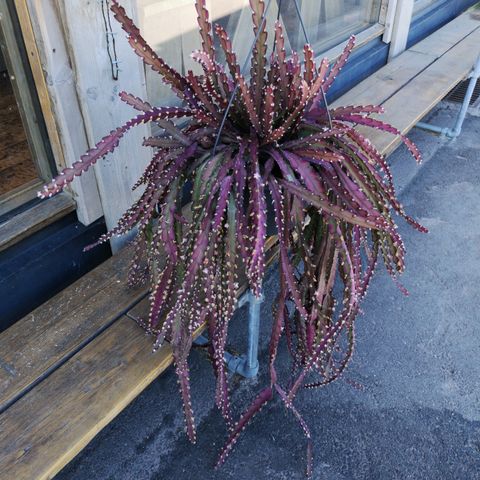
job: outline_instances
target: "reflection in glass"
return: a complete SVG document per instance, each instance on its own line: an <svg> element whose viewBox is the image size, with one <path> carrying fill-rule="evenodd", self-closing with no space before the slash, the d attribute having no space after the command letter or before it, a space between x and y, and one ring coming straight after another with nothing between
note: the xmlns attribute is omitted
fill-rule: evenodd
<svg viewBox="0 0 480 480"><path fill-rule="evenodd" d="M16 78L7 71L6 59L0 50L0 207L2 200L6 195L19 189L23 186L38 179L38 172L32 159L32 155L30 150L26 132L22 121L21 112L12 83L12 81Z"/></svg>
<svg viewBox="0 0 480 480"><path fill-rule="evenodd" d="M439 2L439 0L414 0L414 6L413 13L414 15L424 10L431 5Z"/></svg>
<svg viewBox="0 0 480 480"><path fill-rule="evenodd" d="M190 69L195 71L200 67L189 58L192 51L200 48L194 0L139 0L140 19L143 33L146 39L163 59L183 73ZM380 14L381 0L298 0L310 40L317 55L346 40L350 35L361 31L377 22ZM248 0L206 0L212 21L223 26L228 32L241 65L247 55L253 40L251 24L251 13ZM270 32L278 15L278 4L281 4L280 18L285 27L285 35L288 50L301 50L306 42L298 20L293 1L287 0L280 2L273 0L268 15L268 27ZM147 72L147 84L150 100L157 102L172 98L168 88L162 85L155 73ZM219 49L219 61L223 61Z"/></svg>

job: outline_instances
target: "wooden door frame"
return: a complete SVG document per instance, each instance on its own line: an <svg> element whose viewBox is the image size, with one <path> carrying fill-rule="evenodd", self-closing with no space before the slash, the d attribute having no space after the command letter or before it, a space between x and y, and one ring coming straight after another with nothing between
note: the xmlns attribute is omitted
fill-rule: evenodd
<svg viewBox="0 0 480 480"><path fill-rule="evenodd" d="M391 30L391 36L389 56L389 61L404 51L406 47L413 13L414 0L397 0L396 5L393 23Z"/></svg>
<svg viewBox="0 0 480 480"><path fill-rule="evenodd" d="M10 77L15 96L19 106L19 111L32 156L32 161L35 165L38 177L0 196L0 216L35 198L37 190L45 180L49 180L55 169L49 147L43 122L43 113L40 108L27 58L28 54L24 44L18 43L19 27L18 17L12 9L13 5L5 0L0 0L0 39L5 49L4 54L6 66Z"/></svg>
<svg viewBox="0 0 480 480"><path fill-rule="evenodd" d="M103 136L129 120L137 114L132 108L120 100L119 93L124 90L142 98L146 98L145 67L141 59L134 53L120 25L112 19L112 33L116 40L116 52L120 68L119 79L112 78L111 63L107 50L108 43L105 22L104 0L87 2L83 0L57 0L56 4L62 21L64 36L72 68L75 88L79 101L86 137L90 146L98 142ZM120 218L141 195L141 189L131 190L133 186L151 160L154 152L149 148L142 147L143 139L151 135L151 129L149 125L142 124L130 130L117 147L104 161L97 162L93 168L106 224L108 229L114 228ZM122 5L134 21L138 22L137 0L122 0ZM111 243L114 252L128 242L129 236L112 238ZM29 0L39 2L45 0Z"/></svg>
<svg viewBox="0 0 480 480"><path fill-rule="evenodd" d="M24 56L24 60L29 68L30 88L34 87L37 105L37 115L41 115L44 131L50 152L50 168L44 171L42 176L48 181L59 170L71 165L88 147L88 142L82 136L82 119L80 114L71 122L73 126L69 126L61 114L62 108L67 108L73 117L78 100L75 94L75 86L70 86L74 93L70 98L58 94L55 77L52 73L52 58L68 65L68 59L63 58L60 46L64 39L57 34L56 43L52 46L39 27L39 10L54 6L55 0L0 0L5 10L13 7L15 14L14 20L22 36ZM71 204L76 204L78 217L81 222L88 225L103 215L93 172L80 180L62 195L72 197ZM0 210L1 215L25 204L36 197L36 193L45 181L41 180L32 182L11 192L5 197L3 206ZM52 219L44 218L43 225L50 223L62 213L54 206L60 202L42 201L46 214L39 217L51 215ZM31 218L31 225L22 224L22 228L32 232L39 228L35 218ZM59 30L54 18L44 26L48 32ZM61 208L64 212L71 211L71 206L67 209ZM72 143L76 145L76 149L71 148ZM0 234L4 233L2 224ZM10 24L10 13L7 20ZM8 214L9 219L13 214Z"/></svg>
<svg viewBox="0 0 480 480"><path fill-rule="evenodd" d="M20 25L27 54L37 93L48 134L50 143L57 166L62 168L66 166L63 152L55 121L50 98L34 34L26 0L14 0L15 7Z"/></svg>
<svg viewBox="0 0 480 480"><path fill-rule="evenodd" d="M58 11L57 0L13 0L18 16L47 129L57 170L71 166L91 146L86 135L83 117L75 85L75 81L60 15ZM74 200L79 221L85 225L89 225L104 215L93 170L88 172L70 185L67 190Z"/></svg>

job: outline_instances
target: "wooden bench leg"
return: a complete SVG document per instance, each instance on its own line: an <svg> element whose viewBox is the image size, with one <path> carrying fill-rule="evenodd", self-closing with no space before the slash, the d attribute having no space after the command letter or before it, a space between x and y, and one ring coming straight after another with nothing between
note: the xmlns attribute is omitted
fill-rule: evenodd
<svg viewBox="0 0 480 480"><path fill-rule="evenodd" d="M477 82L480 76L480 54L469 77L470 79L469 85L463 101L462 106L457 118L454 128L443 128L423 122L418 122L416 126L422 129L430 131L444 135L450 138L455 138L460 135L469 105Z"/></svg>

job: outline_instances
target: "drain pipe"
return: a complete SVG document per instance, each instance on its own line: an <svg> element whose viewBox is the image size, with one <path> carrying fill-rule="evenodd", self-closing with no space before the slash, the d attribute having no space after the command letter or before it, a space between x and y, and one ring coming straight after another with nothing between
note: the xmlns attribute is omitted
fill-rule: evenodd
<svg viewBox="0 0 480 480"><path fill-rule="evenodd" d="M434 132L453 139L458 137L460 135L462 128L476 84L480 76L480 54L473 70L469 76L470 80L461 109L458 115L454 128L443 128L423 122L418 122L416 126L422 129Z"/></svg>

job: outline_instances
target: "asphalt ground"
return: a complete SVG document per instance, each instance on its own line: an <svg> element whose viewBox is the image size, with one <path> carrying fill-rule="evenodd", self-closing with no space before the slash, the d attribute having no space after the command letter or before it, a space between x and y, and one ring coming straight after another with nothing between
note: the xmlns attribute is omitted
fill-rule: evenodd
<svg viewBox="0 0 480 480"><path fill-rule="evenodd" d="M320 390L300 393L296 405L309 425L314 437L314 478L321 480L480 480L480 117L469 115L460 138L451 141L415 128L410 135L424 154L424 165L417 167L404 148L399 148L390 158L401 199L408 212L430 229L429 235L418 233L399 219L400 230L407 248L407 270L401 279L411 296L403 296L382 268L378 270L363 304L363 314L358 318L356 347L353 359L342 379ZM213 471L213 465L226 437L224 425L213 405L214 383L210 365L204 352L196 349L191 356L192 391L199 438L196 445L189 444L184 433L183 416L174 372L170 369L152 384L88 445L86 449L57 476L55 480L132 479L140 480L239 479L304 479L305 439L296 421L277 400L267 406L241 436L234 450L222 468ZM261 372L256 380L231 379L233 405L239 413L268 380L266 374L266 351L271 321L271 308L277 292L276 266L268 272L262 313ZM232 324L232 348L243 351L246 334L246 308L237 312ZM443 126L452 124L458 107L443 102L428 118ZM282 348L279 359L280 369L287 364L287 352Z"/></svg>

